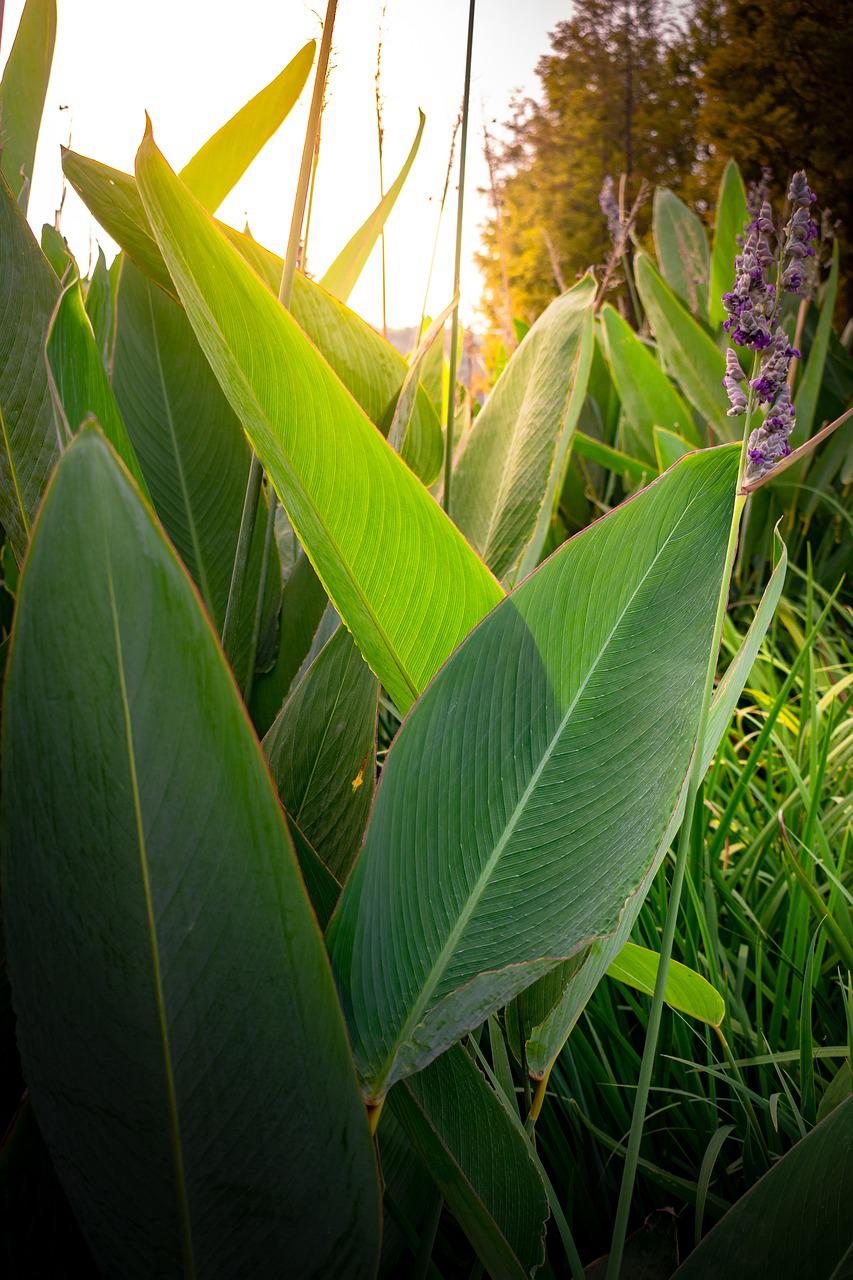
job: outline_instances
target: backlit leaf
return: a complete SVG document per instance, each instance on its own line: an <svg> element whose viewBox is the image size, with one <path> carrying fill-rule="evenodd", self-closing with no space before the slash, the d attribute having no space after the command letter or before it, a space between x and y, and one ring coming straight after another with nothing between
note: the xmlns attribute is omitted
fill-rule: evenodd
<svg viewBox="0 0 853 1280"><path fill-rule="evenodd" d="M254 158L288 115L303 89L314 59L316 43L312 40L302 48L275 79L252 98L208 140L181 171L181 178L207 210L213 213L236 184Z"/></svg>
<svg viewBox="0 0 853 1280"><path fill-rule="evenodd" d="M198 340L280 497L290 519L333 603L368 661L402 711L407 709L448 654L502 595L497 583L420 483L392 451L294 320L170 170L148 133L136 160L141 195Z"/></svg>
<svg viewBox="0 0 853 1280"><path fill-rule="evenodd" d="M321 279L322 286L340 300L346 302L368 260L408 176L419 147L425 123L424 113L419 110L419 125L408 155L398 175L369 217L343 248Z"/></svg>

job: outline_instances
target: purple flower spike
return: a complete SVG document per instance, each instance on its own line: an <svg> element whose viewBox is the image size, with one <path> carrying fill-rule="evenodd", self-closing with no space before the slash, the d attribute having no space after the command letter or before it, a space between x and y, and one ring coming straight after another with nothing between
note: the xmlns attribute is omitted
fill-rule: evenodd
<svg viewBox="0 0 853 1280"><path fill-rule="evenodd" d="M745 412L747 408L747 398L741 385L745 379L736 353L732 348L728 348L726 355L726 371L723 381L731 406L727 412L727 416L737 416Z"/></svg>

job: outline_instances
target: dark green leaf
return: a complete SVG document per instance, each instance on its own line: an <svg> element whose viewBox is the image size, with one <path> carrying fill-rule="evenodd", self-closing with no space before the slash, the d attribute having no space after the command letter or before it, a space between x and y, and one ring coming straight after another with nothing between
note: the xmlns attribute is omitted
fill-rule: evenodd
<svg viewBox="0 0 853 1280"><path fill-rule="evenodd" d="M329 944L367 1097L380 1098L395 1080L420 1068L529 984L596 938L609 937L664 852L677 825L679 804L694 742L733 503L739 450L729 447L692 454L641 493L565 544L487 617L449 659L405 721L387 757L363 850L330 925Z"/></svg>
<svg viewBox="0 0 853 1280"><path fill-rule="evenodd" d="M44 350L49 322L60 291L56 276L45 259L6 183L0 178L0 388L0 523L8 534L19 561L23 558L35 512L59 449L59 438L53 408Z"/></svg>
<svg viewBox="0 0 853 1280"><path fill-rule="evenodd" d="M378 684L346 629L339 625L284 704L262 744L282 803L338 880L344 879L359 849L374 793Z"/></svg>
<svg viewBox="0 0 853 1280"><path fill-rule="evenodd" d="M116 335L113 362L113 388L157 513L178 552L198 586L216 628L222 630L250 462L250 452L242 427L213 375L182 308L125 259L117 297ZM264 502L255 528L233 659L238 682L244 684L261 564L266 507ZM264 619L268 621L279 602L277 554L273 548L272 572L268 574Z"/></svg>
<svg viewBox="0 0 853 1280"><path fill-rule="evenodd" d="M771 1276L778 1280L804 1280L804 1276L824 1280L846 1280L853 1272L853 1231L850 1208L853 1203L853 1098L849 1098L800 1141L729 1210L674 1275L680 1280L716 1280L724 1274L727 1280L753 1280L760 1276Z"/></svg>
<svg viewBox="0 0 853 1280"><path fill-rule="evenodd" d="M3 748L3 857L9 963L25 1072L39 1122L69 1197L105 1274L127 1277L371 1275L378 1248L378 1205L373 1155L327 960L299 877L282 812L226 663L188 578L101 436L87 429L66 450L43 505L22 579L7 680Z"/></svg>
<svg viewBox="0 0 853 1280"><path fill-rule="evenodd" d="M468 1054L458 1044L419 1074L397 1086L388 1099L392 1112L433 1177L449 1208L461 1226L491 1276L524 1280L544 1261L544 1235L549 1206L543 1184L527 1150L523 1136Z"/></svg>

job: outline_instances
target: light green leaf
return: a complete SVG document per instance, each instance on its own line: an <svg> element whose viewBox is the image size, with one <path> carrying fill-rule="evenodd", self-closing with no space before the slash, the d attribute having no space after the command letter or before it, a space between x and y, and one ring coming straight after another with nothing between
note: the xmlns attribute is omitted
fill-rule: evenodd
<svg viewBox="0 0 853 1280"><path fill-rule="evenodd" d="M456 464L451 493L451 515L469 541L497 576L510 586L537 565L556 497L561 488L572 437L585 395L593 347L594 281L589 276L551 303L526 336L503 371L486 404L475 419L468 440Z"/></svg>
<svg viewBox="0 0 853 1280"><path fill-rule="evenodd" d="M527 1059L530 1072L537 1079L545 1076L555 1061L596 986L628 940L653 878L666 851L665 846L659 846L654 862L638 893L626 904L617 929L611 937L596 941L581 955L553 972L522 995L522 1015L527 1039ZM708 769L730 721L776 609L784 583L787 564L786 548L779 538L779 558L748 630L713 697L705 737L702 764L703 773ZM677 825L683 816L684 794L678 801ZM690 459L677 465L673 474Z"/></svg>
<svg viewBox="0 0 853 1280"><path fill-rule="evenodd" d="M319 282L330 293L342 301L346 302L368 260L401 191L417 154L425 123L424 113L419 110L419 125L409 153L398 175L369 217L340 252Z"/></svg>
<svg viewBox="0 0 853 1280"><path fill-rule="evenodd" d="M201 347L278 493L284 507L329 596L370 665L403 712L407 710L445 658L501 596L500 587L421 484L387 444L294 320L169 169L149 132L139 150L137 168L141 197Z"/></svg>
<svg viewBox="0 0 853 1280"><path fill-rule="evenodd" d="M111 364L115 322L110 275L103 250L99 245L96 264L86 288L85 305L103 363L105 368L109 371Z"/></svg>
<svg viewBox="0 0 853 1280"><path fill-rule="evenodd" d="M729 438L732 434L727 412L729 404L722 382L725 369L725 358L714 342L677 299L655 269L646 254L638 254L635 261L636 282L642 303L648 317L667 371L675 377L684 395L708 424L712 433Z"/></svg>
<svg viewBox="0 0 853 1280"><path fill-rule="evenodd" d="M653 203L653 233L657 258L663 276L673 291L695 316L707 320L708 305L709 251L705 230L699 218L680 198L666 188L659 187L655 191Z"/></svg>
<svg viewBox="0 0 853 1280"><path fill-rule="evenodd" d="M653 430L656 424L700 443L691 412L648 348L612 306L605 304L601 316L608 360L619 395L625 417L631 430L628 442L635 454L651 460L655 457Z"/></svg>
<svg viewBox="0 0 853 1280"><path fill-rule="evenodd" d="M794 445L807 441L813 432L817 404L823 380L839 278L839 245L836 239L833 244L832 265L824 292L817 325L803 374L795 397L796 421L793 439Z"/></svg>
<svg viewBox="0 0 853 1280"><path fill-rule="evenodd" d="M218 632L223 624L250 462L250 451L241 426L213 375L182 308L125 259L118 291L116 334L113 364L113 388L157 513L197 586ZM244 684L261 566L265 519L264 512L256 522L249 563L245 607L241 610L232 663L239 683ZM264 620L269 620L280 599L276 549L268 576Z"/></svg>
<svg viewBox="0 0 853 1280"><path fill-rule="evenodd" d="M397 1086L388 1099L391 1111L425 1164L453 1214L491 1276L524 1280L544 1261L544 1239L548 1205L545 1189L521 1135L506 1109L464 1049L457 1044L419 1074Z"/></svg>
<svg viewBox="0 0 853 1280"><path fill-rule="evenodd" d="M316 42L312 40L303 47L278 76L247 103L202 146L181 172L181 178L204 207L213 214L236 184L249 165L280 126L300 96L314 60Z"/></svg>
<svg viewBox="0 0 853 1280"><path fill-rule="evenodd" d="M85 307L79 281L75 278L62 292L48 329L46 347L48 362L56 390L57 409L64 417L69 437L75 434L89 415L94 416L108 439L146 497L150 496L105 369Z"/></svg>
<svg viewBox="0 0 853 1280"><path fill-rule="evenodd" d="M656 426L653 430L653 436L654 448L659 470L664 471L681 457L693 450L695 445L675 432Z"/></svg>
<svg viewBox="0 0 853 1280"><path fill-rule="evenodd" d="M675 1280L715 1280L724 1274L727 1280L752 1280L759 1276L773 1276L781 1280L798 1280L805 1276L841 1280L850 1276L853 1263L853 1234L850 1207L853 1202L853 1098L848 1099L805 1136L728 1211L675 1273Z"/></svg>
<svg viewBox="0 0 853 1280"><path fill-rule="evenodd" d="M408 369L402 356L361 318L315 283L297 271L290 307L293 315L371 419L384 433L388 428ZM133 177L67 150L63 152L63 167L69 181L96 217L142 271L173 297L178 295L153 236ZM402 457L428 486L438 475L435 441L442 435L438 416L425 391L419 389ZM244 233L216 223L277 297L283 261Z"/></svg>
<svg viewBox="0 0 853 1280"><path fill-rule="evenodd" d="M126 1277L370 1275L378 1250L378 1199L372 1151L325 951L298 873L282 812L223 655L185 572L103 438L90 428L65 451L43 505L23 574L6 683L2 783L6 940L24 1069L38 1120L61 1178L103 1273Z"/></svg>
<svg viewBox="0 0 853 1280"><path fill-rule="evenodd" d="M32 178L34 159L51 67L56 33L56 0L26 0L20 22L0 84L0 166L13 195L26 214Z"/></svg>
<svg viewBox="0 0 853 1280"><path fill-rule="evenodd" d="M356 1060L367 1097L380 1098L395 1080L421 1068L525 987L596 938L609 936L667 847L674 830L693 747L734 496L739 451L730 447L692 454L652 485L569 541L498 606L453 654L406 719L387 756L364 846L329 928L328 941L348 1017Z"/></svg>
<svg viewBox="0 0 853 1280"><path fill-rule="evenodd" d="M51 316L59 294L59 285L55 275L36 242L5 181L0 177L0 406L0 524L5 529L19 562L23 558L35 512L59 449L59 441L43 348Z"/></svg>
<svg viewBox="0 0 853 1280"><path fill-rule="evenodd" d="M282 707L262 744L283 804L338 881L346 876L361 844L374 792L378 685L346 629L339 625Z"/></svg>
<svg viewBox="0 0 853 1280"><path fill-rule="evenodd" d="M722 996L706 979L687 966L673 960L669 964L663 998L670 1007L713 1027L719 1027L725 1015L725 1006ZM658 953L628 941L606 970L608 978L622 982L650 996L654 993L660 958Z"/></svg>
<svg viewBox="0 0 853 1280"><path fill-rule="evenodd" d="M711 257L708 304L708 314L711 325L715 327L721 326L727 314L721 300L724 293L730 291L733 286L735 275L734 260L739 251L737 237L743 235L748 216L744 184L738 167L734 160L729 160L723 173L718 196Z"/></svg>

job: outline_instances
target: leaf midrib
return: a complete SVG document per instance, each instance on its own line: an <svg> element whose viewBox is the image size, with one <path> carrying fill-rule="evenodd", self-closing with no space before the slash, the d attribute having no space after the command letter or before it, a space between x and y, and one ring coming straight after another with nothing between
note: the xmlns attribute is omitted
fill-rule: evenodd
<svg viewBox="0 0 853 1280"><path fill-rule="evenodd" d="M555 731L530 779L497 841L444 945L421 988L420 994L394 1043L386 1056L381 1073L377 1076L375 1087L377 1092L383 1087L401 1049L418 1023L455 950L457 945L491 878L505 849L526 809L528 803L581 698L629 609L661 556L675 535L696 500L695 494L685 506L630 595Z"/></svg>
<svg viewBox="0 0 853 1280"><path fill-rule="evenodd" d="M109 595L120 697L123 719L141 878L144 898L158 1023L163 1054L163 1063L169 1114L169 1124L183 1242L184 1270L188 1280L194 1280L196 1274L190 1214L174 1076L157 935L138 780L131 714L127 690L121 637L108 539L104 530L107 584Z"/></svg>

